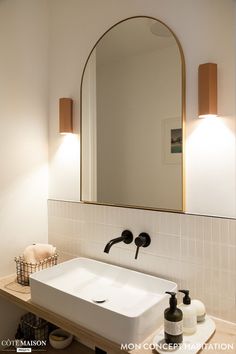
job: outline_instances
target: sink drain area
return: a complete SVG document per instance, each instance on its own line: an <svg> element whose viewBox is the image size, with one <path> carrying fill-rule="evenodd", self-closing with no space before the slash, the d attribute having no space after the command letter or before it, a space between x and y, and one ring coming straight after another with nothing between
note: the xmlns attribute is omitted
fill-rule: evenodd
<svg viewBox="0 0 236 354"><path fill-rule="evenodd" d="M97 304L101 304L106 302L109 300L105 298L100 297L102 298L98 297L100 298L97 297L95 298L93 298L92 301L93 302Z"/></svg>

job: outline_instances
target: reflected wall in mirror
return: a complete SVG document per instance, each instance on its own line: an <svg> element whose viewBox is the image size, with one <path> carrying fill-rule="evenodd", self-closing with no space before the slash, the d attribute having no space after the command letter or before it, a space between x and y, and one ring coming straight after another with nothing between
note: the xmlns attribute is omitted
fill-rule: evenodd
<svg viewBox="0 0 236 354"><path fill-rule="evenodd" d="M183 138L185 90L184 60L182 50L176 37L166 25L155 19L147 17L135 17L123 21L114 26L101 37L90 54L84 70L81 86L81 127L82 131L81 148L81 197L82 201L111 205L129 206L145 208L183 211Z"/></svg>

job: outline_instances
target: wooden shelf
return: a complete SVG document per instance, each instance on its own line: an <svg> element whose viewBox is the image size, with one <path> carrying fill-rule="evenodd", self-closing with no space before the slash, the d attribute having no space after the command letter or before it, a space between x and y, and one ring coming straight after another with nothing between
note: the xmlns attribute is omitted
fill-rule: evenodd
<svg viewBox="0 0 236 354"><path fill-rule="evenodd" d="M94 348L98 347L110 354L124 353L139 354L153 354L152 350L142 350L144 349L129 351L121 350L119 345L79 325L67 320L67 319L46 309L32 303L31 298L30 287L26 286L22 286L17 283L15 279L15 275L0 278L0 296L1 296L27 311L31 312L44 319L66 330L81 340L81 342L85 343ZM236 324L231 323L219 320L220 319L214 319L217 327L216 332L209 342L214 343L227 343L231 344L234 343L235 347L231 354L234 354L236 349ZM71 353L90 354L94 351L80 344L80 343L73 343L72 346L59 353ZM153 336L154 338L155 332L150 337L145 340L145 343L151 343ZM207 350L206 352L215 354L223 352L215 350ZM55 349L50 349L49 353L55 353ZM205 350L201 351L205 352Z"/></svg>

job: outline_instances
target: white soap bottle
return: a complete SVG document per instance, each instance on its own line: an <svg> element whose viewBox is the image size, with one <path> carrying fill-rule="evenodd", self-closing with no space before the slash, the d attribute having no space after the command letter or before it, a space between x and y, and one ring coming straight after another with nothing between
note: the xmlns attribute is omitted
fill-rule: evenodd
<svg viewBox="0 0 236 354"><path fill-rule="evenodd" d="M197 328L197 318L196 307L192 304L191 303L191 299L189 296L189 290L179 290L179 292L181 292L185 294L184 298L183 299L183 304L179 305L179 308L182 310L183 314L183 333L186 334L193 334L196 332Z"/></svg>

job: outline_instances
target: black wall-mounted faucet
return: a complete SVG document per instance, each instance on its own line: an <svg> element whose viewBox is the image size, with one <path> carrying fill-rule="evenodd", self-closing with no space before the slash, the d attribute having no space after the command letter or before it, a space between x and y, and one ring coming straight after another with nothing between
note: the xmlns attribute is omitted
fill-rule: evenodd
<svg viewBox="0 0 236 354"><path fill-rule="evenodd" d="M109 253L111 247L115 244L123 241L124 243L128 244L132 243L133 239L133 235L131 231L129 230L124 230L121 235L120 237L110 240L106 245L104 249L105 254L106 253Z"/></svg>
<svg viewBox="0 0 236 354"><path fill-rule="evenodd" d="M138 257L138 255L140 247L147 247L149 246L151 242L151 238L150 237L147 233L143 232L142 233L141 232L137 238L136 236L135 243L135 244L137 247L135 255L135 259L139 258Z"/></svg>

